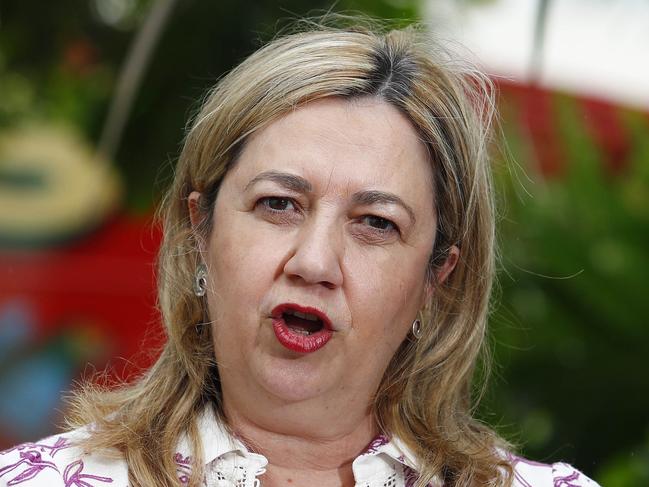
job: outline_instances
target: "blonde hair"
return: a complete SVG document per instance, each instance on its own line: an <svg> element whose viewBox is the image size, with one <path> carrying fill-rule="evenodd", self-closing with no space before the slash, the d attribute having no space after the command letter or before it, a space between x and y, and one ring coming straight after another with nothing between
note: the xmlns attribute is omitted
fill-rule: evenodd
<svg viewBox="0 0 649 487"><path fill-rule="evenodd" d="M302 104L328 97L376 97L397 107L410 120L428 149L435 178L435 193L438 228L427 275L436 289L421 315L423 335L419 340L406 339L392 360L377 392L373 407L377 423L384 433L397 437L414 452L420 463L419 486L439 477L449 485L510 485L512 470L501 450L507 446L495 433L472 417L474 403L472 380L479 356L484 349L489 300L495 269L494 207L487 148L493 111L492 89L489 80L478 71L465 66L416 27L394 30L360 27L335 28L310 23L308 30L278 37L242 62L214 86L189 128L173 182L161 207L165 235L159 255L159 304L168 339L155 365L136 382L110 391L88 385L72 398L77 424L95 423L94 433L86 443L89 448L114 448L126 457L133 486L176 486L176 469L171 454L182 434L187 434L194 452L191 485L199 485L204 470L195 418L206 407L212 407L222 421L219 381L209 326L199 326L210 321L204 302L192 293L193 276L199 260L195 234L189 221L187 198L193 189L202 192L201 211L210 215L221 180L237 159L249 135ZM434 279L452 244L460 248L460 258L450 277L440 285ZM205 218L198 232L199 238L209 236L212 218Z"/></svg>

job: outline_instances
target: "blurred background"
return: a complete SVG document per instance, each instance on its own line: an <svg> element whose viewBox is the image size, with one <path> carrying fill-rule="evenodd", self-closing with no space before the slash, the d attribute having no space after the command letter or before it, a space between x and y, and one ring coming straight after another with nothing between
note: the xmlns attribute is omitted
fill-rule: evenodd
<svg viewBox="0 0 649 487"><path fill-rule="evenodd" d="M356 11L387 19L422 20L442 39L467 46L469 54L491 74L499 87L500 128L494 163L499 192L501 267L491 323L493 347L497 365L478 414L531 457L543 461L568 460L607 487L649 485L649 100L649 0L346 0L332 1L164 0L1 0L0 5L0 448L53 433L64 415L61 394L80 378L110 366L115 376L126 377L151 363L162 336L155 307L154 261L161 231L152 224L154 208L170 179L183 136L184 125L207 88L292 18L325 11Z"/></svg>

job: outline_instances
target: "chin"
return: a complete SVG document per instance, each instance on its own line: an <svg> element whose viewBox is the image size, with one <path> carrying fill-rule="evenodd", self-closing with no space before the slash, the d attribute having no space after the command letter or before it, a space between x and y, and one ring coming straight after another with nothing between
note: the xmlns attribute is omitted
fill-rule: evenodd
<svg viewBox="0 0 649 487"><path fill-rule="evenodd" d="M337 377L330 363L326 364L322 361L306 360L307 357L275 357L268 357L261 363L257 364L258 368L256 376L261 386L267 393L283 403L292 403L306 401L320 397L327 394L340 384L341 378Z"/></svg>

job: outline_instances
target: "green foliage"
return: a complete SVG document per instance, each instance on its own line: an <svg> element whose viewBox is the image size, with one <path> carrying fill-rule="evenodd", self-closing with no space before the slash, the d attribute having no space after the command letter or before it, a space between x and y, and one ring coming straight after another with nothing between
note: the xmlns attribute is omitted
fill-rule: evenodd
<svg viewBox="0 0 649 487"><path fill-rule="evenodd" d="M521 443L526 454L535 459L568 459L593 475L599 472L608 479L613 471L629 468L626 475L636 481L617 485L642 485L639 460L609 459L614 452L639 450L649 426L649 377L645 361L649 351L649 330L647 326L649 275L649 123L645 114L624 112L624 120L632 136L632 153L625 173L614 176L607 169L605 160L585 128L576 99L559 95L555 100L555 119L567 162L563 175L555 179L542 177L534 167L533 152L519 123L513 102L503 104L503 128L512 157L498 164L497 178L503 194L500 234L502 259L500 306L492 316L496 358L502 367L484 411L498 411L499 416L484 416L499 423L502 433Z"/></svg>
<svg viewBox="0 0 649 487"><path fill-rule="evenodd" d="M602 485L608 487L634 487L642 485L649 485L649 439L636 448L615 454L600 471L599 479Z"/></svg>

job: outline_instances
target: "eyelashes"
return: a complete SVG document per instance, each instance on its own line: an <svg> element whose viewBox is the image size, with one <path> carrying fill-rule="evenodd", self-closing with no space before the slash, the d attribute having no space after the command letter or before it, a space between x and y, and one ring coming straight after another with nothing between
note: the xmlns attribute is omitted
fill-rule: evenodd
<svg viewBox="0 0 649 487"><path fill-rule="evenodd" d="M278 223L283 224L290 223L298 220L302 218L303 211L298 203L293 198L277 196L269 196L258 199L255 203L255 210L263 213L268 218ZM365 214L355 219L355 222L367 229L366 231L371 233L375 236L382 236L401 235L401 232L397 224L391 220L377 215L369 214Z"/></svg>
<svg viewBox="0 0 649 487"><path fill-rule="evenodd" d="M266 209L273 212L279 212L292 211L297 210L296 204L291 198L281 197L265 197L260 199L256 202L256 206L261 205Z"/></svg>
<svg viewBox="0 0 649 487"><path fill-rule="evenodd" d="M299 222L301 215L296 202L291 198L271 196L258 199L255 203L255 211L262 214L263 218L273 223L281 225L288 225Z"/></svg>
<svg viewBox="0 0 649 487"><path fill-rule="evenodd" d="M375 229L379 230L383 232L396 231L398 232L398 228L395 223L388 219L374 215L365 215L360 218L368 225Z"/></svg>

